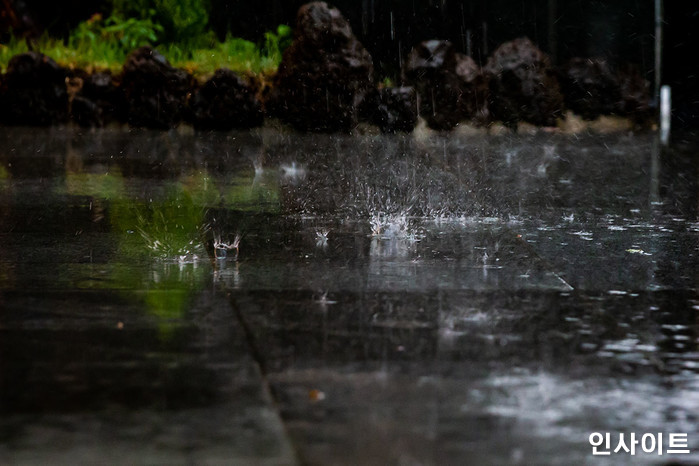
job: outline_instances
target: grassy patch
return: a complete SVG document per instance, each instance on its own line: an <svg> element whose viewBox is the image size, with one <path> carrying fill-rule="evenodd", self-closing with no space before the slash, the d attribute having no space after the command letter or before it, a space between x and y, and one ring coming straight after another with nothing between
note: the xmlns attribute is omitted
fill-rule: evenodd
<svg viewBox="0 0 699 466"><path fill-rule="evenodd" d="M205 48L194 48L183 46L179 44L166 44L158 49L166 56L173 66L185 69L196 75L206 75L211 74L217 69L225 67L237 72L247 74L267 74L275 72L280 62L280 56L267 54L252 42L238 38L229 37L224 42L216 42Z"/></svg>
<svg viewBox="0 0 699 466"><path fill-rule="evenodd" d="M170 62L173 66L185 69L200 77L210 75L217 69L225 67L242 74L270 74L275 72L281 60L282 51L290 43L291 29L287 26L278 26L277 31L265 33L264 43L259 45L246 40L229 36L223 41L219 41L210 34L203 34L186 42L158 42L164 28L148 19L122 19L112 16L104 20L99 14L77 26L66 41L45 36L32 41L32 49L43 53L64 67L85 69L89 71L104 70L119 73L129 53L137 47L153 44ZM11 58L16 55L31 50L26 40L13 37L6 43L0 45L0 68L4 73Z"/></svg>

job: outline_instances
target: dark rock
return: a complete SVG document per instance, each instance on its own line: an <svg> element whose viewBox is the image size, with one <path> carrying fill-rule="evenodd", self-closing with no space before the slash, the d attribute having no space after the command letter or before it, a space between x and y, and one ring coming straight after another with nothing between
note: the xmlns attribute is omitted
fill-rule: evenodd
<svg viewBox="0 0 699 466"><path fill-rule="evenodd" d="M263 122L263 114L261 102L257 99L255 87L229 69L219 69L202 87L194 92L190 101L191 119L193 126L198 129L229 130L235 128L249 128L261 126Z"/></svg>
<svg viewBox="0 0 699 466"><path fill-rule="evenodd" d="M497 48L486 64L485 71L490 75L489 88L489 109L492 117L512 126L519 121L526 121L537 125L554 126L557 118L562 115L563 99L558 82L548 56L541 51L528 38L521 38L503 44Z"/></svg>
<svg viewBox="0 0 699 466"><path fill-rule="evenodd" d="M101 116L101 112L99 106L94 101L82 96L76 96L71 103L71 114L73 121L84 127L99 127L104 126L104 122Z"/></svg>
<svg viewBox="0 0 699 466"><path fill-rule="evenodd" d="M621 99L618 111L622 115L627 116L639 122L652 118L652 110L650 104L650 84L642 75L638 67L634 65L625 65L619 68L618 76L619 86L620 84Z"/></svg>
<svg viewBox="0 0 699 466"><path fill-rule="evenodd" d="M413 48L403 68L403 80L416 88L419 99L420 115L426 120L429 126L435 129L448 130L457 125L459 121L471 118L482 119L486 111L487 84L477 65L470 57L457 53L453 45L448 41L432 40L421 43Z"/></svg>
<svg viewBox="0 0 699 466"><path fill-rule="evenodd" d="M129 124L133 126L166 129L176 126L180 121L184 114L188 94L191 90L192 78L185 71L173 68L162 54L147 46L137 49L129 55L124 66L121 81L121 89L125 98Z"/></svg>
<svg viewBox="0 0 699 466"><path fill-rule="evenodd" d="M68 94L66 88L67 71L59 66L50 58L40 53L34 52L27 52L13 57L8 64L7 70L0 89L0 121L6 124L17 125L49 125L63 122L67 120L68 112Z"/></svg>
<svg viewBox="0 0 699 466"><path fill-rule="evenodd" d="M488 79L474 60L470 57L464 54L456 53L456 67L455 72L460 79L463 91L459 101L463 117L471 119L476 122L483 124L487 122L489 113L487 104L489 92Z"/></svg>
<svg viewBox="0 0 699 466"><path fill-rule="evenodd" d="M121 120L125 118L125 110L121 92L115 83L111 74L99 72L94 74L77 77L83 83L71 102L71 115L74 121L83 127L101 127L116 119Z"/></svg>
<svg viewBox="0 0 699 466"><path fill-rule="evenodd" d="M358 108L373 84L373 63L370 55L353 34L349 24L337 9L328 7L325 2L314 2L302 6L298 13L293 43L284 52L267 106L270 113L299 130L312 131L326 131L349 130L356 124L358 117Z"/></svg>
<svg viewBox="0 0 699 466"><path fill-rule="evenodd" d="M603 115L611 114L618 110L621 99L621 89L617 78L611 71L606 61L600 58L572 58L563 68L559 77L566 107L586 119L591 120Z"/></svg>
<svg viewBox="0 0 699 466"><path fill-rule="evenodd" d="M386 88L378 89L371 100L373 104L368 117L369 121L378 126L384 132L392 133L399 132L411 132L414 128L417 122L418 112L417 99L417 95L413 87L388 87Z"/></svg>

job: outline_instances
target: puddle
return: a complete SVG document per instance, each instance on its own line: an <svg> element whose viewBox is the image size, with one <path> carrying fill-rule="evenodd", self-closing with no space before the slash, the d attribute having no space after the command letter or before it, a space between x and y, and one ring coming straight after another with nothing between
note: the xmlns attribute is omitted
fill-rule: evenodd
<svg viewBox="0 0 699 466"><path fill-rule="evenodd" d="M290 135L267 129L243 133L190 135L136 131L19 130L0 129L0 382L3 419L0 423L0 460L24 458L28 451L55 453L51 435L69 439L71 429L90 439L89 423L118 419L116 435L145 430L128 448L149 450L161 418L142 413L167 413L174 430L202 426L199 444L211 449L235 436L254 435L239 425L217 441L221 418L210 416L219 407L229 414L259 412L267 420L279 415L280 424L252 421L290 439L304 462L311 464L354 464L405 457L425 464L478 459L479 464L559 464L592 461L588 435L593 432L688 432L693 462L699 452L699 373L696 270L699 262L696 171L660 164L656 179L651 179L652 135L626 136L447 137ZM61 417L43 436L47 416ZM268 386L276 402L264 401Z"/></svg>

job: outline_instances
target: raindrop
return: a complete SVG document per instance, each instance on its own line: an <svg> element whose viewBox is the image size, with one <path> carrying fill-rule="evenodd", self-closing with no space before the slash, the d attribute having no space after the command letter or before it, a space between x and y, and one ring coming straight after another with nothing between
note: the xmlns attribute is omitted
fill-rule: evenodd
<svg viewBox="0 0 699 466"><path fill-rule="evenodd" d="M364 36L368 35L368 0L363 0L362 5L362 28Z"/></svg>
<svg viewBox="0 0 699 466"><path fill-rule="evenodd" d="M486 56L488 55L487 33L487 22L483 21L482 25L483 45L483 55Z"/></svg>
<svg viewBox="0 0 699 466"><path fill-rule="evenodd" d="M467 55L472 57L472 47L471 30L467 29L465 34L465 38L466 44L465 46Z"/></svg>

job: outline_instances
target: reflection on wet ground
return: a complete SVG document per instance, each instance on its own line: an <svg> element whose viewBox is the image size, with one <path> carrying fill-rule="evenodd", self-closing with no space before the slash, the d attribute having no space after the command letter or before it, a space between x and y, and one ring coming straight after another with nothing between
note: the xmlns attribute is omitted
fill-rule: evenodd
<svg viewBox="0 0 699 466"><path fill-rule="evenodd" d="M288 135L269 129L248 133L210 134L16 129L0 131L0 464L140 463L145 464L598 464L699 462L699 376L697 267L699 260L696 142L677 142L674 151L659 151L652 135L449 137ZM593 458L588 438L591 432L688 433L689 455L625 454Z"/></svg>

